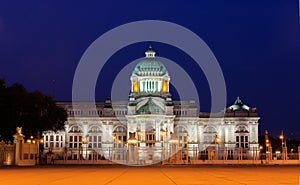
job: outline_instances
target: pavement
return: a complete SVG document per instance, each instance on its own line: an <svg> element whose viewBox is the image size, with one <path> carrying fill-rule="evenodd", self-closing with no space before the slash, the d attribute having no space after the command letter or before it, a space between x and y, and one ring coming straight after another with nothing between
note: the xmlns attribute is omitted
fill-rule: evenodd
<svg viewBox="0 0 300 185"><path fill-rule="evenodd" d="M269 185L284 184L299 185L299 166L251 166L247 165L231 166L206 166L202 165L196 166L154 166L138 167L120 166L116 165L112 166L107 165L97 166L78 165L76 166L49 166L27 167L4 167L0 168L0 185L85 185L99 185L103 184L116 185L169 185L173 184L192 185L228 185L239 185L243 184L252 185L261 185L259 184Z"/></svg>

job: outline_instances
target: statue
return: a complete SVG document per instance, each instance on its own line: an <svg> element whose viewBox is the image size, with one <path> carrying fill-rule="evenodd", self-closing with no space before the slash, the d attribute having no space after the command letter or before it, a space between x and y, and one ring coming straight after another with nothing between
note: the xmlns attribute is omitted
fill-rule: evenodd
<svg viewBox="0 0 300 185"><path fill-rule="evenodd" d="M16 130L17 134L22 135L22 127L16 127Z"/></svg>

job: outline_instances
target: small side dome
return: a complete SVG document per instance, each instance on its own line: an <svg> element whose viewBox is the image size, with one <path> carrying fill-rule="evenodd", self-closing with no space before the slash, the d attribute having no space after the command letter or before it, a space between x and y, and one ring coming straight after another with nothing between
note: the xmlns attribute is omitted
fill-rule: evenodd
<svg viewBox="0 0 300 185"><path fill-rule="evenodd" d="M232 105L228 108L231 109L235 111L236 110L245 110L249 111L250 109L250 107L242 103L241 99L238 97L237 98L233 105Z"/></svg>

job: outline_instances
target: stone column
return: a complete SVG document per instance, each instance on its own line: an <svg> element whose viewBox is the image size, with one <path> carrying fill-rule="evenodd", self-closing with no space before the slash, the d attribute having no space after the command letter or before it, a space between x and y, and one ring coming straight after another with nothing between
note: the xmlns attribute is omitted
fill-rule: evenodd
<svg viewBox="0 0 300 185"><path fill-rule="evenodd" d="M22 160L23 159L22 146L24 142L24 135L22 133L22 127L17 127L16 130L17 132L14 136L13 134L14 139L15 151L15 165L18 165L20 160Z"/></svg>

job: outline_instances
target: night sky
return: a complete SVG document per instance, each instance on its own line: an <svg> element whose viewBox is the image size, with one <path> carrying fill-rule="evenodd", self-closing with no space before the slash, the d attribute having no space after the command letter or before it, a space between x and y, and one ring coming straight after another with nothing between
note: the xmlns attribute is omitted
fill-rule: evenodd
<svg viewBox="0 0 300 185"><path fill-rule="evenodd" d="M1 1L0 6L0 78L4 78L8 86L17 82L23 84L28 91L39 90L48 95L53 95L53 80L55 80L54 90L56 101L72 101L72 81L78 63L82 55L92 42L109 30L120 25L134 21L145 20L160 20L169 21L186 27L203 39L210 48L219 62L225 78L227 90L227 104L231 105L239 95L243 102L252 107L257 107L260 117L260 134L267 128L270 134L277 137L283 129L287 137L300 138L299 116L300 112L300 79L299 75L300 59L300 33L298 1L294 0L282 1L273 0L255 1L197 1L186 3L182 1L159 1L90 1L86 2L64 1L19 1L18 3L10 1ZM148 41L131 45L120 50L111 57L99 75L96 91L98 102L110 96L111 84L121 68L135 59L142 57L149 44ZM192 59L177 48L166 44L152 42L151 44L159 56L171 59L180 65L191 75L199 93L199 99L201 103L201 111L210 111L210 93L208 84L203 73L194 66L187 63ZM172 87L173 99L176 99L176 90Z"/></svg>

